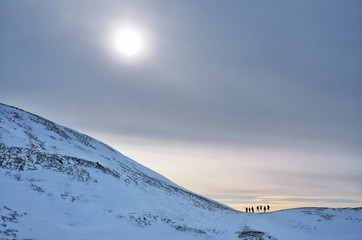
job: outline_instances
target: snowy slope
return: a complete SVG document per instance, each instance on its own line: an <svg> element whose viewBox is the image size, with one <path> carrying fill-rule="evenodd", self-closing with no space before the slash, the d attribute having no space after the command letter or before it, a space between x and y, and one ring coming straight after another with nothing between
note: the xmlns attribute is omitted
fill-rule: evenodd
<svg viewBox="0 0 362 240"><path fill-rule="evenodd" d="M314 208L296 209L264 214L245 214L181 188L164 177L126 157L110 147L90 137L35 115L16 108L0 104L0 239L222 239L362 239L362 209L320 209Z"/></svg>

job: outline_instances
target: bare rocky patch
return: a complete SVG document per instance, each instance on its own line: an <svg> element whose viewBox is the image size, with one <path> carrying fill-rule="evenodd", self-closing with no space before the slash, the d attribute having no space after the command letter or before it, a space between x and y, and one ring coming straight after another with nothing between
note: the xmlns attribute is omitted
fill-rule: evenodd
<svg viewBox="0 0 362 240"><path fill-rule="evenodd" d="M14 210L6 206L0 206L0 214L1 218L0 223L0 239L4 240L17 239L17 235L18 231L16 228L12 227L17 225L13 225L19 222L17 220L27 214L25 213L21 214Z"/></svg>

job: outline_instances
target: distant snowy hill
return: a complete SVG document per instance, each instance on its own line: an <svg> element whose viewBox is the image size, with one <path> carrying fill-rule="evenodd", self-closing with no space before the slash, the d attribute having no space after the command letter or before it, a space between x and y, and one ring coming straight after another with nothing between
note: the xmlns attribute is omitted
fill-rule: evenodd
<svg viewBox="0 0 362 240"><path fill-rule="evenodd" d="M178 239L213 239L218 240L251 239L362 239L362 209L335 209L313 208L295 209L263 214L249 214L241 213L224 205L191 192L175 184L164 177L128 158L107 145L88 136L17 108L0 104L0 239Z"/></svg>

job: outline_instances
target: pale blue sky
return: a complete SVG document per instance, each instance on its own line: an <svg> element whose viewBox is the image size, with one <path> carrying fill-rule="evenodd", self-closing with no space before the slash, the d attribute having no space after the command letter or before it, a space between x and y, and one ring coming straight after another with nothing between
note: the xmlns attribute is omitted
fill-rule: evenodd
<svg viewBox="0 0 362 240"><path fill-rule="evenodd" d="M5 1L0 1L0 101L36 113L56 122L89 134L114 146L121 152L165 175L180 184L201 194L239 199L241 205L250 197L258 202L260 197L279 196L296 203L300 196L309 197L319 204L327 204L346 198L345 205L362 203L362 151L362 3L358 1L257 1L34 1ZM131 23L144 30L148 48L148 56L130 64L117 58L108 45L113 25ZM321 201L330 196L335 200Z"/></svg>

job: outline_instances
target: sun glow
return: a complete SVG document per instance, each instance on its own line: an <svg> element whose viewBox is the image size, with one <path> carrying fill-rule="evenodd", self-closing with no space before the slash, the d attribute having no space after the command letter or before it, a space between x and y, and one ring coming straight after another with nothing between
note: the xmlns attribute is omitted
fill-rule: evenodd
<svg viewBox="0 0 362 240"><path fill-rule="evenodd" d="M145 41L144 37L139 29L136 28L131 26L126 26L122 28L120 28L118 32L116 32L114 39L114 44L115 50L123 56L127 58L134 58L139 56L144 52L145 48Z"/></svg>

